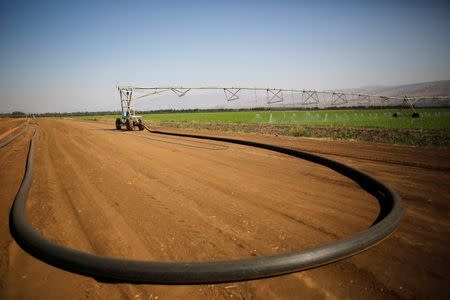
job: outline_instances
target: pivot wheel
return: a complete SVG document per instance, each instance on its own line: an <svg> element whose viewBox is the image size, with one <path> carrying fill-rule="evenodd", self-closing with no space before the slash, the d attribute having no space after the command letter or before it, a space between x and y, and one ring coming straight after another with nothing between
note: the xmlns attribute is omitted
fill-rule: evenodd
<svg viewBox="0 0 450 300"><path fill-rule="evenodd" d="M141 119L138 119L138 127L140 131L144 130L145 126L144 128L144 124Z"/></svg>
<svg viewBox="0 0 450 300"><path fill-rule="evenodd" d="M126 120L125 125L126 125L126 129L130 131L133 130L133 126L132 121L128 120Z"/></svg>
<svg viewBox="0 0 450 300"><path fill-rule="evenodd" d="M120 118L117 118L115 122L115 125L117 130L121 130L122 123Z"/></svg>

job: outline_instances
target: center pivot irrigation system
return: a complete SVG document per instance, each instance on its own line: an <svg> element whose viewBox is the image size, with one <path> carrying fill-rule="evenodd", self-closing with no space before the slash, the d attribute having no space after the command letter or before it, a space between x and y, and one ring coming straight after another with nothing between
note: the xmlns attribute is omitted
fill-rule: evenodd
<svg viewBox="0 0 450 300"><path fill-rule="evenodd" d="M132 130L136 127L142 131L145 127L140 117L135 115L135 100L166 93L172 93L181 98L191 91L200 90L213 91L222 90L226 101L228 102L235 101L240 99L240 94L244 92L254 92L256 98L257 93L265 93L265 104L269 106L286 104L291 105L288 100L296 100L295 105L299 105L307 107L319 107L319 105L336 106L340 106L363 105L367 106L400 104L411 109L413 118L420 117L415 108L415 104L420 101L427 100L437 100L448 99L448 97L413 97L409 96L393 97L355 93L351 93L331 91L323 91L299 89L269 88L247 87L218 87L214 86L204 87L178 87L174 86L152 87L126 86L118 86L121 104L122 116L116 119L116 129L120 129L124 127L128 130Z"/></svg>
<svg viewBox="0 0 450 300"><path fill-rule="evenodd" d="M178 261L174 262L135 260L89 253L59 244L53 240L49 240L33 227L27 218L26 203L33 180L34 156L37 128L29 145L25 174L10 213L10 230L17 243L28 253L41 260L56 267L83 275L90 276L100 281L122 283L185 284L207 284L255 279L280 275L314 268L346 258L365 250L381 241L391 234L399 225L404 212L402 200L395 192L376 178L336 161L320 156L279 146L229 138L155 131L151 133L224 142L263 149L309 161L326 167L354 181L364 190L376 198L380 207L378 216L370 227L350 236L311 248L294 250L290 252L279 253L268 256L253 257L230 260L198 262L188 261Z"/></svg>
<svg viewBox="0 0 450 300"><path fill-rule="evenodd" d="M10 231L19 245L31 255L53 266L76 273L93 277L100 281L165 284L206 284L257 279L296 272L320 266L346 258L365 250L386 238L398 227L405 211L401 198L390 188L382 182L371 176L339 162L313 154L280 146L230 138L155 131L147 128L135 113L134 100L166 91L171 91L181 97L194 88L151 88L119 87L123 114L116 124L119 128L125 125L129 131L136 127L147 130L155 134L216 141L258 148L279 153L315 163L328 168L354 181L365 191L377 199L380 207L378 216L370 227L350 236L311 248L294 250L290 252L280 253L267 256L207 262L179 261L174 262L137 260L94 254L67 247L47 238L34 228L27 218L26 203L33 180L34 156L37 128L30 142L24 177L15 198L10 214ZM283 101L283 91L296 91L305 94L308 101L319 101L315 96L318 92L294 90L272 89L260 89L270 94L270 103ZM239 99L238 93L245 88L220 88L224 91L227 102ZM347 101L345 94L332 94L334 101ZM146 93L135 97L137 91ZM220 89L206 87L196 89Z"/></svg>

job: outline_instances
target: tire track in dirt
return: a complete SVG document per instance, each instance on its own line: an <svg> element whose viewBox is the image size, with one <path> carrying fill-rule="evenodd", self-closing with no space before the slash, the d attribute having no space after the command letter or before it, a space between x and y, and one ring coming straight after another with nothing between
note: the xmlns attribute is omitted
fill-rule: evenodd
<svg viewBox="0 0 450 300"><path fill-rule="evenodd" d="M138 259L151 258L152 256L148 251L135 231L129 226L125 216L109 205L108 200L96 186L96 184L86 180L86 170L84 166L89 165L89 162L79 158L79 153L83 153L83 149L92 149L93 144L87 143L82 143L81 140L73 139L73 132L66 132L64 138L59 137L55 146L55 158L58 157L59 164L63 163L66 168L65 172L69 171L72 175L70 182L66 180L61 180L59 184L62 188L63 192L61 199L67 199L73 209L74 213L83 233L86 237L92 246L92 250L87 252L110 256L121 257L126 257L130 259ZM149 299L151 294L148 293L146 289L138 285L123 284L116 286L123 297L129 297L134 294L138 298ZM89 194L79 192L78 186L83 186L85 190L90 190ZM63 178L64 174L60 172L58 178ZM72 181L78 183L72 185Z"/></svg>
<svg viewBox="0 0 450 300"><path fill-rule="evenodd" d="M90 148L90 147L89 143L84 145L75 143L71 143L71 149L73 149L74 153L78 153L83 149ZM65 163L64 159L65 155L60 154L66 150L62 149L59 149L61 153L56 154L56 157L60 158L59 159L59 164L63 163L65 165L73 165L73 162L69 162ZM136 295L144 295L144 298L145 297L152 294L152 292L146 292L146 288L136 293ZM86 161L83 159L79 160L77 160L77 165L78 163L80 166L91 163L88 161ZM100 227L101 228L105 226L98 226L98 223L96 227L91 227L90 230L90 235L92 235L92 231L94 231L95 233L96 228ZM94 219L93 216L82 216L83 220L87 218L88 220L90 219ZM141 253L141 256L146 256L147 258L151 257L150 255ZM88 209L98 212L99 210L92 207ZM131 245L133 245L133 241L126 240ZM78 181L79 179L80 178L76 177L75 176L74 181ZM92 197L95 197L99 196L94 194ZM123 256L127 256L129 257L131 255L121 255ZM67 136L70 136L70 134L66 133ZM86 176L86 171L84 174L85 178ZM131 286L127 286L128 290ZM161 253L161 249L156 249L160 251ZM69 170L72 172L75 170ZM104 209L110 209L105 207ZM154 293L154 291L156 289L152 289ZM66 183L60 183L63 184L68 184ZM76 196L79 197L79 195ZM76 206L79 207L81 206ZM100 251L95 251L98 252Z"/></svg>
<svg viewBox="0 0 450 300"><path fill-rule="evenodd" d="M210 186L211 184L211 182L203 181L203 186ZM217 162L211 160L209 164L213 164L211 165L217 164ZM236 230L232 230L234 231L231 231L231 234L236 234ZM185 172L184 176L187 177L190 175L186 173ZM189 159L193 159L195 158L188 155L186 156L189 156ZM180 172L180 168L178 165L177 168L178 172ZM208 176L203 176L205 175L201 176L199 177L201 178L205 178ZM226 164L222 164L222 166L229 166ZM219 207L218 207L217 209L224 209ZM226 227L223 225L221 225L221 227ZM244 176L242 177L246 177L248 176ZM216 187L215 187L216 189L218 188ZM246 173L245 175L247 175ZM188 198L190 198L189 196ZM248 200L248 197L247 198Z"/></svg>
<svg viewBox="0 0 450 300"><path fill-rule="evenodd" d="M0 140L5 137L13 131L19 128L27 122L24 119L18 118L17 119L13 118L14 119L8 118L1 118L0 127Z"/></svg>
<svg viewBox="0 0 450 300"><path fill-rule="evenodd" d="M310 168L309 168L310 172L305 171L288 174L291 176L295 176L303 178L312 178L316 181L323 181L327 183L354 188L357 185L343 176L332 171L327 172L327 176L319 174L329 170L323 167L319 167L311 168L314 164L304 161L302 161L299 165L304 166L309 164ZM219 165L228 168L228 172L239 170L242 174L242 177L248 177L256 174L250 169L242 169L240 165L230 165L230 163L223 163L221 160L217 159L213 156L208 158L211 165ZM283 155L275 154L273 156L278 156L279 159L284 160L279 163L298 163L298 160L287 157ZM202 182L207 185L213 184L206 179ZM208 178L207 172L204 172L204 176L201 176L200 179ZM243 147L238 151L245 151L249 149L249 147ZM363 202L361 208L367 207L368 203ZM258 161L251 161L252 165L258 165ZM221 185L217 184L215 188L220 190ZM344 214L347 209L339 212ZM196 160L198 157L189 156ZM256 155L254 153L246 151L252 155ZM177 139L187 139L178 137L177 137ZM249 157L246 159L250 160L253 158ZM272 153L269 151L265 151L263 152ZM197 172L202 172L202 170L198 170ZM267 180L265 184L270 183ZM326 203L322 203L321 205L326 205ZM345 203L339 203L340 206ZM291 186L288 188L296 188ZM355 204L353 200L351 204ZM335 205L332 209L336 209ZM353 212L351 216L355 216ZM345 192L350 192L350 188L349 190ZM186 176L190 175L185 173ZM301 191L300 187L299 191Z"/></svg>
<svg viewBox="0 0 450 300"><path fill-rule="evenodd" d="M131 153L130 155L132 155ZM98 142L98 141L97 140L97 142ZM78 148L78 150L79 150L79 149ZM244 292L244 294L245 294L245 293Z"/></svg>
<svg viewBox="0 0 450 300"><path fill-rule="evenodd" d="M200 169L199 173L204 173L199 178L195 178L196 181L201 183L204 187L211 186L215 188L213 189L220 190L224 194L230 194L230 191L228 191L219 184L215 184L215 183L208 180L208 176L209 170L202 172ZM266 206L256 203L257 202L249 199L258 198L258 194L255 194L251 196L245 195L234 195L233 199L237 199L238 202L241 199L247 199L246 202L253 205L253 208L267 208ZM269 214L266 215L273 215L273 212L276 212L285 217L289 216L285 213L281 213L274 209L270 209ZM244 170L240 169L241 173L243 172L242 177L249 178L249 170ZM283 220L285 223L287 218L299 224L299 218L288 217ZM231 227L230 233L235 235L239 231L235 228ZM230 165L223 163L221 165L224 167L228 167L228 170L224 173L228 173L232 170L229 169ZM217 165L219 162L211 160L209 160L209 165ZM187 172L182 173L186 178L191 176L188 169ZM300 222L300 224L311 227L312 226L304 222ZM227 208L222 206L215 209L227 210ZM185 169L178 167L178 172L181 172ZM225 229L226 225L225 224L221 224L220 227ZM313 225L314 230L318 230L319 227ZM337 236L333 234L333 240L335 240ZM185 154L186 156L191 157L189 154ZM236 205L242 205L241 202ZM316 241L317 245L321 243ZM234 167L233 170L235 170L238 168ZM228 213L233 213L233 210ZM265 253L268 254L274 254L272 253ZM322 227L322 233L324 231ZM242 240L241 242L238 244L242 244ZM258 180L261 181L261 179ZM296 224L290 224L295 225Z"/></svg>

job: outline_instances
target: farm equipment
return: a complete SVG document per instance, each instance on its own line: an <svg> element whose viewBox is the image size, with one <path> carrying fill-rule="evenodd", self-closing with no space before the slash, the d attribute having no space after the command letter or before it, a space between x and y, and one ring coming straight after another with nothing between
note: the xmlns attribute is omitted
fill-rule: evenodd
<svg viewBox="0 0 450 300"><path fill-rule="evenodd" d="M420 101L424 107L425 100L435 104L439 101L449 101L449 96L424 97L402 96L388 96L364 94L348 92L323 91L299 89L295 89L244 87L220 87L216 86L190 87L163 86L155 87L131 86L117 86L120 96L122 113L121 117L116 119L116 129L121 130L124 126L126 130L133 130L137 127L140 130L144 130L146 126L139 116L135 115L134 101L142 98L171 93L178 97L182 97L191 92L204 90L213 91L223 91L227 103L241 99L242 94L244 94L244 100L251 91L255 96L254 103L256 105L270 109L275 108L279 109L285 107L293 108L304 107L308 109L314 108L318 109L336 106L345 108L358 107L372 107L376 108L393 107L405 107L412 111L411 118L421 118L420 114L415 110L416 106ZM265 103L258 102L257 93L265 93ZM293 101L288 103L286 96L289 92ZM396 119L400 115L396 113L391 116ZM243 106L236 106L242 108L246 108Z"/></svg>
<svg viewBox="0 0 450 300"><path fill-rule="evenodd" d="M133 90L132 88L124 88L118 87L119 92L121 101L121 109L122 113L120 118L116 118L115 124L117 130L121 130L123 126L125 129L130 131L135 129L137 127L140 131L144 130L145 126L144 122L141 120L140 116L136 116L134 107Z"/></svg>

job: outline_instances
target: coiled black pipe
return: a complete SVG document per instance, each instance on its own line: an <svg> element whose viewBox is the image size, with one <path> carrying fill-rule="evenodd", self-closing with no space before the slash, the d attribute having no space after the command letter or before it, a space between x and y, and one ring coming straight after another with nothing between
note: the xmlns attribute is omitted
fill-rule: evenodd
<svg viewBox="0 0 450 300"><path fill-rule="evenodd" d="M309 269L348 257L364 250L385 238L395 230L401 221L404 209L400 197L386 185L367 174L335 161L322 157L304 152L277 146L236 139L204 136L156 131L151 132L158 134L213 140L250 146L269 150L289 155L317 163L330 168L350 178L359 184L365 190L377 198L381 207L379 217L370 228L343 239L313 248L270 256L223 261L207 262L165 262L129 260L91 254L59 245L45 238L32 227L26 217L26 200L32 181L35 134L31 140L24 179L16 196L10 215L10 229L18 244L26 251L37 258L51 265L73 272L93 277L100 281L117 282L171 284L201 284L248 280L274 276Z"/></svg>

